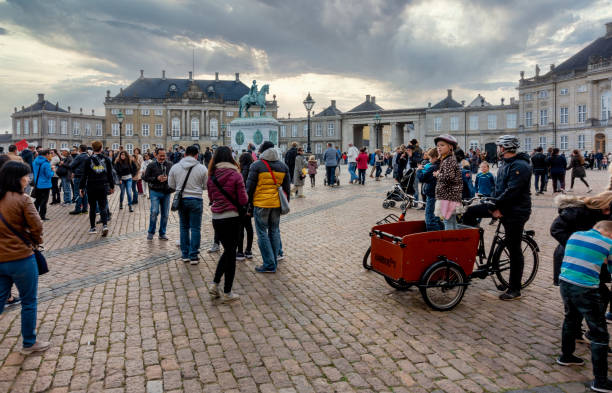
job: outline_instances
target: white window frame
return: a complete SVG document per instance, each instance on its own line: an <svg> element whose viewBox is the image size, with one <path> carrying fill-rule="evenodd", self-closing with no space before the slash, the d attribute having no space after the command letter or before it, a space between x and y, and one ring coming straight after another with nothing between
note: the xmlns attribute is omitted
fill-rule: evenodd
<svg viewBox="0 0 612 393"><path fill-rule="evenodd" d="M133 109L126 109L125 111L125 115L133 115Z"/></svg>
<svg viewBox="0 0 612 393"><path fill-rule="evenodd" d="M125 146L125 150L127 151L129 155L132 155L134 150L134 145L131 143L127 143Z"/></svg>
<svg viewBox="0 0 612 393"><path fill-rule="evenodd" d="M322 154L323 150L322 145L322 143L316 143L315 146L315 154Z"/></svg>
<svg viewBox="0 0 612 393"><path fill-rule="evenodd" d="M540 109L539 114L539 125L542 126L547 126L548 124L548 109Z"/></svg>
<svg viewBox="0 0 612 393"><path fill-rule="evenodd" d="M511 129L516 129L517 127L517 114L515 113L510 113L506 114L506 128Z"/></svg>
<svg viewBox="0 0 612 393"><path fill-rule="evenodd" d="M567 88L561 88L560 91L560 95L568 95L569 93L569 89Z"/></svg>
<svg viewBox="0 0 612 393"><path fill-rule="evenodd" d="M457 116L451 116L450 119L450 130L453 131L457 131L459 128L459 117Z"/></svg>
<svg viewBox="0 0 612 393"><path fill-rule="evenodd" d="M569 108L567 107L560 107L560 124L568 124L569 116Z"/></svg>
<svg viewBox="0 0 612 393"><path fill-rule="evenodd" d="M526 93L524 96L525 101L529 101L533 100L533 94L531 93Z"/></svg>
<svg viewBox="0 0 612 393"><path fill-rule="evenodd" d="M480 145L478 140L470 140L469 143L469 148L473 150L474 150L478 149Z"/></svg>
<svg viewBox="0 0 612 393"><path fill-rule="evenodd" d="M68 143L66 142L62 142L60 146L60 149L67 149L68 147Z"/></svg>
<svg viewBox="0 0 612 393"><path fill-rule="evenodd" d="M232 117L234 116L234 112L232 111L226 111L226 116L228 117Z"/></svg>
<svg viewBox="0 0 612 393"><path fill-rule="evenodd" d="M134 130L133 123L126 123L125 126L125 135L126 137L130 137L134 135Z"/></svg>
<svg viewBox="0 0 612 393"><path fill-rule="evenodd" d="M532 127L533 125L533 113L532 111L528 111L526 112L525 113L525 127Z"/></svg>
<svg viewBox="0 0 612 393"><path fill-rule="evenodd" d="M576 88L576 92L578 93L582 93L587 92L587 86L588 85L584 84L582 85L581 85Z"/></svg>
<svg viewBox="0 0 612 393"><path fill-rule="evenodd" d="M16 120L16 125L15 132L16 130L16 135L21 135L21 120Z"/></svg>
<svg viewBox="0 0 612 393"><path fill-rule="evenodd" d="M115 151L119 149L119 144L117 143L113 143L111 147L112 150Z"/></svg>
<svg viewBox="0 0 612 393"><path fill-rule="evenodd" d="M141 115L144 116L149 116L150 114L150 110L148 109L141 109Z"/></svg>
<svg viewBox="0 0 612 393"><path fill-rule="evenodd" d="M293 138L297 138L298 136L298 128L297 124L292 124L291 129L291 137Z"/></svg>
<svg viewBox="0 0 612 393"><path fill-rule="evenodd" d="M24 122L23 133L25 135L29 135L29 119L24 119L23 122Z"/></svg>
<svg viewBox="0 0 612 393"><path fill-rule="evenodd" d="M161 109L155 109L155 116L163 116L163 110Z"/></svg>
<svg viewBox="0 0 612 393"><path fill-rule="evenodd" d="M146 151L150 149L150 144L146 143L143 143L141 147L141 151L143 154L147 152Z"/></svg>
<svg viewBox="0 0 612 393"><path fill-rule="evenodd" d="M147 123L143 123L141 126L141 136L146 137L148 137L150 134L150 125Z"/></svg>
<svg viewBox="0 0 612 393"><path fill-rule="evenodd" d="M196 117L192 117L191 122L191 137L194 138L198 138L200 133L199 131L200 123L199 119Z"/></svg>
<svg viewBox="0 0 612 393"><path fill-rule="evenodd" d="M286 125L281 125L280 128L280 137L284 138L285 136L286 138Z"/></svg>
<svg viewBox="0 0 612 393"><path fill-rule="evenodd" d="M308 126L309 125L305 124L303 126L303 136L306 137L308 136Z"/></svg>
<svg viewBox="0 0 612 393"><path fill-rule="evenodd" d="M217 118L211 118L209 124L210 122L210 136L213 137L217 137L219 136L219 132L218 128L219 126Z"/></svg>
<svg viewBox="0 0 612 393"><path fill-rule="evenodd" d="M578 105L577 110L577 123L584 123L586 122L587 114L587 106L586 104L584 105Z"/></svg>
<svg viewBox="0 0 612 393"><path fill-rule="evenodd" d="M111 109L111 114L113 115L117 115L119 113L119 109L118 108L115 108Z"/></svg>
<svg viewBox="0 0 612 393"><path fill-rule="evenodd" d="M75 136L79 136L80 134L80 122L78 121L73 121L73 135Z"/></svg>
<svg viewBox="0 0 612 393"><path fill-rule="evenodd" d="M540 136L538 146L543 147L541 148L546 149L548 145L547 136Z"/></svg>
<svg viewBox="0 0 612 393"><path fill-rule="evenodd" d="M330 137L335 137L335 122L328 122L327 132L327 136Z"/></svg>
<svg viewBox="0 0 612 393"><path fill-rule="evenodd" d="M111 126L112 136L119 136L120 131L119 124L120 123L112 123Z"/></svg>
<svg viewBox="0 0 612 393"><path fill-rule="evenodd" d="M87 136L91 136L91 126L89 122L84 123L85 125L85 135Z"/></svg>
<svg viewBox="0 0 612 393"><path fill-rule="evenodd" d="M39 119L36 118L32 119L32 134L38 134L38 120Z"/></svg>
<svg viewBox="0 0 612 393"><path fill-rule="evenodd" d="M477 115L470 115L469 119L470 125L470 130L478 130L479 126L479 116Z"/></svg>
<svg viewBox="0 0 612 393"><path fill-rule="evenodd" d="M561 135L560 138L560 149L563 150L568 150L569 142L569 137L566 135Z"/></svg>
<svg viewBox="0 0 612 393"><path fill-rule="evenodd" d="M601 95L600 105L601 111L600 116L600 120L605 121L606 121L611 118L610 117L611 111L612 95L610 91L608 91ZM25 125L24 127L24 132L25 130Z"/></svg>
<svg viewBox="0 0 612 393"><path fill-rule="evenodd" d="M155 126L155 136L158 137L162 137L163 135L163 124L159 123L156 123Z"/></svg>
<svg viewBox="0 0 612 393"><path fill-rule="evenodd" d="M56 133L55 120L53 119L49 119L48 122L47 127L48 125L48 134L54 134Z"/></svg>
<svg viewBox="0 0 612 393"><path fill-rule="evenodd" d="M579 134L577 138L577 144L578 149L582 150L585 149L585 141L586 139L584 134Z"/></svg>
<svg viewBox="0 0 612 393"><path fill-rule="evenodd" d="M442 125L442 118L440 117L435 117L434 120L434 131L441 131Z"/></svg>
<svg viewBox="0 0 612 393"><path fill-rule="evenodd" d="M525 151L530 152L532 149L532 142L531 137L525 137L524 142L524 149Z"/></svg>
<svg viewBox="0 0 612 393"><path fill-rule="evenodd" d="M538 93L538 98L547 98L548 96L548 91L546 90L540 90Z"/></svg>
<svg viewBox="0 0 612 393"><path fill-rule="evenodd" d="M65 120L61 120L60 123L60 135L67 135L68 122Z"/></svg>
<svg viewBox="0 0 612 393"><path fill-rule="evenodd" d="M315 136L320 137L322 136L322 123L316 123L315 128Z"/></svg>
<svg viewBox="0 0 612 393"><path fill-rule="evenodd" d="M171 123L172 137L178 138L178 136L179 138L181 133L180 120L181 122L180 118L176 117L174 117L173 119L172 117Z"/></svg>
<svg viewBox="0 0 612 393"><path fill-rule="evenodd" d="M49 149L55 149L56 147L56 143L54 142L49 142L48 145Z"/></svg>
<svg viewBox="0 0 612 393"><path fill-rule="evenodd" d="M487 125L489 130L497 129L497 115L493 114L489 114L487 117Z"/></svg>
<svg viewBox="0 0 612 393"><path fill-rule="evenodd" d="M103 134L102 124L100 123L96 123L96 136L102 136Z"/></svg>

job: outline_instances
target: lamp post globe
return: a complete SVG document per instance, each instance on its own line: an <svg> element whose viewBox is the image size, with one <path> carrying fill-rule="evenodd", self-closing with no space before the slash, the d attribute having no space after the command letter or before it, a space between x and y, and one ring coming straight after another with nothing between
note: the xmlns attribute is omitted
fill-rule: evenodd
<svg viewBox="0 0 612 393"><path fill-rule="evenodd" d="M122 144L122 125L124 118L124 116L122 112L121 111L116 115L119 126L119 135L120 141L119 145L121 148Z"/></svg>
<svg viewBox="0 0 612 393"><path fill-rule="evenodd" d="M310 123L310 112L312 109L315 103L310 94L309 92L306 98L303 102L304 106L307 111L308 115L307 122L307 153L311 153L311 139L310 134L311 136Z"/></svg>

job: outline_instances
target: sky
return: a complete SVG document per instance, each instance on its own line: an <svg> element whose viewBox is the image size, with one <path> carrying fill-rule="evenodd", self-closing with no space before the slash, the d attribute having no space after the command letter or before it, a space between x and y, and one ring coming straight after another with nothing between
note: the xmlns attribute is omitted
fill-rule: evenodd
<svg viewBox="0 0 612 393"><path fill-rule="evenodd" d="M37 93L44 93L47 100L89 112L104 113L103 103L107 89L114 95L138 78L143 68L145 77L160 77L163 69L169 77L187 77L195 58L195 78L212 80L218 71L221 79L233 79L236 71L247 87L254 78L262 85L268 83L279 104L279 117L306 115L302 102L309 91L315 101L314 113L325 109L334 98L340 110L347 111L364 101L366 93L376 97L376 102L385 109L424 107L430 102L434 104L446 96L446 89L453 89L453 98L469 102L480 92L490 103L499 103L501 98L516 97L520 70L528 77L533 76L536 63L545 73L551 64L559 64L605 32L604 23L612 21L612 9L608 0L373 0L181 0L0 0L0 131L10 128L10 116L14 108L34 104Z"/></svg>

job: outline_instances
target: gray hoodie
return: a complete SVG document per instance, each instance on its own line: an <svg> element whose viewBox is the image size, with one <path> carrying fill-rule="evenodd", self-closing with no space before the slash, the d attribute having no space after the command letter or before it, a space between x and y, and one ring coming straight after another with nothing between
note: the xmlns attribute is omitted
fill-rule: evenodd
<svg viewBox="0 0 612 393"><path fill-rule="evenodd" d="M183 198L197 198L202 199L203 190L206 190L207 178L207 169L193 157L189 156L185 156L178 164L172 166L168 176L168 183L169 187L177 191L181 189L189 168L194 167L190 174L183 192Z"/></svg>

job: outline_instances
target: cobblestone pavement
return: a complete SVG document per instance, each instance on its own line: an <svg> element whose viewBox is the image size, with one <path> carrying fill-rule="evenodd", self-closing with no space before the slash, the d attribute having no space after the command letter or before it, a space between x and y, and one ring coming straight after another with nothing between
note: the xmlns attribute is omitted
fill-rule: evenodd
<svg viewBox="0 0 612 393"><path fill-rule="evenodd" d="M391 211L381 208L382 196L393 185L391 181L374 182L369 177L366 186L348 185L345 166L340 189L324 189L321 180L315 189L306 188L306 198L291 200L292 212L281 220L282 241L287 255L275 275L254 274L253 268L261 263L255 241L255 260L238 263L234 290L242 296L236 304L224 305L210 299L207 291L219 255L205 253L213 238L208 210L203 221L203 250L198 267L180 262L175 241L178 237L178 218L171 213L168 234L172 241L146 240L148 201L142 197L134 213L118 209L118 194L111 201L113 217L108 238L87 234L88 220L85 216L68 216L68 207L51 206L44 238L51 272L39 279L38 338L52 341L53 347L41 355L20 356L20 312L13 308L0 316L0 392L85 392L235 392L314 392L352 391L389 392L481 392L486 391L583 392L592 375L589 361L585 367L565 368L553 362L559 351L562 304L556 288L552 287L552 254L555 244L547 232L555 213L551 195L534 197L534 214L526 227L534 229L541 249L539 275L520 301L501 303L491 279L473 281L459 307L448 313L430 311L416 291L398 292L389 287L380 275L362 269L361 259L369 244L368 230L376 221ZM607 185L607 173L588 171L588 177L597 192ZM588 346L578 345L578 355L589 360ZM409 211L407 219L422 219L422 211ZM586 191L580 183L576 191Z"/></svg>

